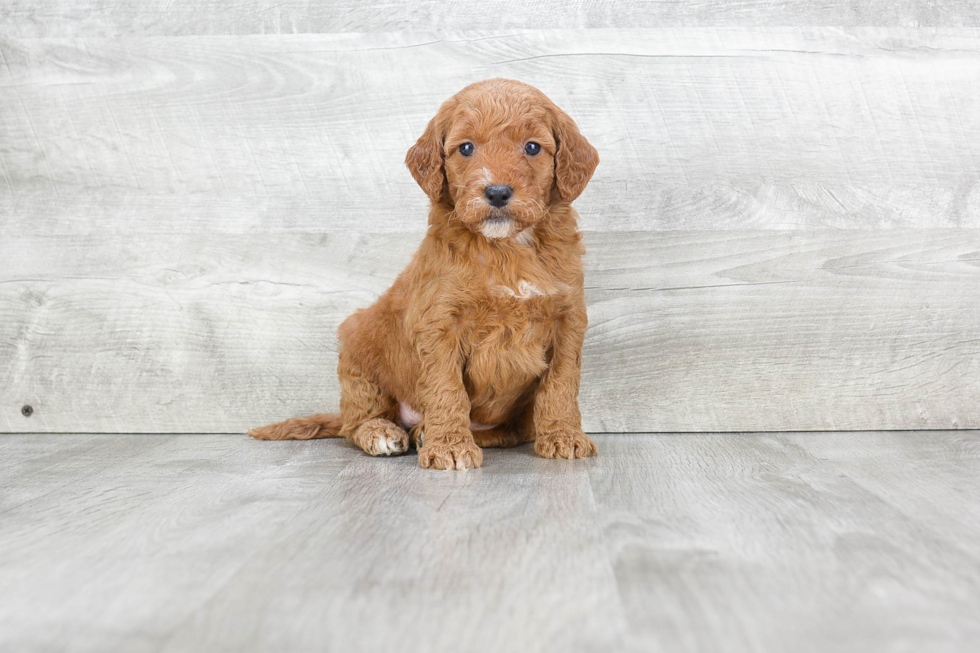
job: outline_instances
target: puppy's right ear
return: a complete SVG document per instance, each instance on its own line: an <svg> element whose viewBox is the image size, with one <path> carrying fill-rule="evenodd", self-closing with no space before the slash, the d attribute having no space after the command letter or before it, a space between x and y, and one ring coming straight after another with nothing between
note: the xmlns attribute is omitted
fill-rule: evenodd
<svg viewBox="0 0 980 653"><path fill-rule="evenodd" d="M445 103L435 117L431 119L424 133L408 151L405 162L413 177L433 202L440 202L445 191L446 179L444 168L444 155L443 144L445 136L444 131L445 116L448 112Z"/></svg>
<svg viewBox="0 0 980 653"><path fill-rule="evenodd" d="M562 110L554 106L554 132L558 146L555 158L555 184L563 199L570 202L579 196L591 178L599 162L598 152L580 132L574 121Z"/></svg>

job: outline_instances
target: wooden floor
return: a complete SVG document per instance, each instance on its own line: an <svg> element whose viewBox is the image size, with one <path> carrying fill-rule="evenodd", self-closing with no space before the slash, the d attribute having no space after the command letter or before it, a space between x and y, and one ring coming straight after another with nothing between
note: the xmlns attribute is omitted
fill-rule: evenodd
<svg viewBox="0 0 980 653"><path fill-rule="evenodd" d="M577 462L539 460L529 447L487 451L484 468L461 473L421 471L412 457L372 459L342 441L268 443L231 435L1 435L0 445L0 651L491 651L495 652L574 651L974 651L980 639L980 432L911 432L596 436L600 457Z"/></svg>

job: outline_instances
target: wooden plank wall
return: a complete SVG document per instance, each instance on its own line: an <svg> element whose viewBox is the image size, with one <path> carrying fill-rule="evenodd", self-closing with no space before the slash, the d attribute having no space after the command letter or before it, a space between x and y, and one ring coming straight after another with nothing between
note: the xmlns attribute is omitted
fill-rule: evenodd
<svg viewBox="0 0 980 653"><path fill-rule="evenodd" d="M441 101L471 81L502 75L535 84L569 112L601 153L602 163L578 205L588 250L589 322L581 399L587 431L689 431L980 428L980 8L965 0L870 2L480 2L153 2L12 0L0 7L0 431L223 432L337 406L335 326L386 288L411 256L424 230L426 201L401 161Z"/></svg>

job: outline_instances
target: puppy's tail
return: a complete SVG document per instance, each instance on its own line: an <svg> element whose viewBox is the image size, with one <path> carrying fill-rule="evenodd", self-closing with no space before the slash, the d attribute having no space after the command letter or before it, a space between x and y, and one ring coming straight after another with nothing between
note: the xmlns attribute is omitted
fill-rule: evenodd
<svg viewBox="0 0 980 653"><path fill-rule="evenodd" d="M291 418L281 422L248 430L248 435L256 439L273 440L295 439L300 440L340 437L342 422L340 413L328 413L305 417Z"/></svg>

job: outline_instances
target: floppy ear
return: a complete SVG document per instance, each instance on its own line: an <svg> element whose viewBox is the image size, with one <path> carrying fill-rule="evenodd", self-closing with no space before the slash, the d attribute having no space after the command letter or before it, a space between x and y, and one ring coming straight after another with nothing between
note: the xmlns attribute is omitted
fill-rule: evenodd
<svg viewBox="0 0 980 653"><path fill-rule="evenodd" d="M563 200L570 202L579 196L586 186L599 162L598 152L579 131L574 121L566 114L556 107L553 112L554 130L557 146L555 161L555 183Z"/></svg>
<svg viewBox="0 0 980 653"><path fill-rule="evenodd" d="M433 202L439 202L443 195L446 182L444 170L444 153L443 149L445 116L447 115L447 103L445 103L435 117L431 119L424 133L408 151L405 162L413 177Z"/></svg>

